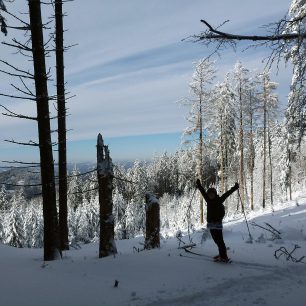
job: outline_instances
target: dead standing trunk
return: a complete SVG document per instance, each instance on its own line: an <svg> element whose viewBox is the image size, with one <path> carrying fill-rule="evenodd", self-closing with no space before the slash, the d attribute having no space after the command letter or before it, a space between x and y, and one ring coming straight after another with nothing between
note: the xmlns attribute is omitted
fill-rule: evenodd
<svg viewBox="0 0 306 306"><path fill-rule="evenodd" d="M107 256L116 254L117 252L116 246L114 240L114 218L112 213L113 207L112 195L113 185L112 181L113 179L113 166L111 158L110 158L108 146L104 145L103 139L101 134L99 134L97 140L97 172L99 188L100 221L100 235L99 254L99 258L105 257Z"/></svg>
<svg viewBox="0 0 306 306"><path fill-rule="evenodd" d="M268 147L269 159L270 177L270 199L272 211L274 211L273 205L274 207L273 198L273 170L272 153L272 139L270 129L270 124L268 119Z"/></svg>
<svg viewBox="0 0 306 306"><path fill-rule="evenodd" d="M31 30L32 49L34 72L36 96L39 141L42 189L43 205L44 233L44 260L54 260L60 253L59 239L58 224L56 202L56 194L54 176L54 162L53 158L49 110L49 100L47 84L47 77L45 61L45 53L43 35L43 27L41 13L41 4L39 0L28 0L30 20Z"/></svg>
<svg viewBox="0 0 306 306"><path fill-rule="evenodd" d="M200 96L199 115L199 152L200 158L199 163L199 174L201 182L203 181L204 163L203 162L203 119L202 115L203 117L202 111L203 113L202 104L202 95ZM203 224L204 222L204 212L203 197L201 193L200 196L200 223ZM201 85L201 93L202 91L202 83Z"/></svg>
<svg viewBox="0 0 306 306"><path fill-rule="evenodd" d="M245 181L244 172L244 139L243 120L243 110L242 91L242 87L241 80L239 80L239 95L240 115L240 121L239 140L240 160L240 186L241 202L242 210L244 209L243 204L244 206L245 194L245 186L244 179Z"/></svg>
<svg viewBox="0 0 306 306"><path fill-rule="evenodd" d="M262 205L264 209L266 205L266 136L267 118L267 97L266 88L265 83L266 85L266 79L264 79L264 101L263 111L264 115L263 138L263 174L262 172L263 178L262 176L263 182L262 201Z"/></svg>
<svg viewBox="0 0 306 306"><path fill-rule="evenodd" d="M55 41L56 49L56 56L57 94L58 122L58 152L59 174L59 221L60 245L62 250L69 250L68 228L68 224L67 217L68 219L67 198L67 168L66 145L66 115L65 90L64 67L64 55L63 32L63 23L62 0L55 0L55 11L56 33Z"/></svg>
<svg viewBox="0 0 306 306"><path fill-rule="evenodd" d="M146 230L145 245L145 249L149 249L158 248L160 247L160 206L158 200L153 196L149 194L146 194Z"/></svg>

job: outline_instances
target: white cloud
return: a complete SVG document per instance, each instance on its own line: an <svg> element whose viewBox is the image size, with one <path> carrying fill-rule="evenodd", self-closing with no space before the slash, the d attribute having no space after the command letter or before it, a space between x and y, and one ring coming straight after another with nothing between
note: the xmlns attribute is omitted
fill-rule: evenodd
<svg viewBox="0 0 306 306"><path fill-rule="evenodd" d="M145 1L141 0L92 0L90 1L77 1L65 3L65 9L69 16L65 20L65 40L66 44L79 43L65 54L66 76L68 83L68 90L77 95L68 105L71 114L68 118L68 128L74 129L69 134L69 138L75 140L95 138L98 131L103 130L108 137L173 132L182 130L185 124L184 119L185 114L174 102L188 94L188 83L193 70L192 62L207 55L209 51L203 46L180 41L187 36L198 33L204 29L199 20L204 18L216 26L229 18L231 22L225 25L225 30L239 32L257 31L259 26L279 18L284 15L291 1L287 0L259 0L255 1L233 0L204 1L168 0ZM263 51L235 54L230 50L224 52L223 58L217 62L220 78L226 70L231 69L237 58L242 57L244 64L250 68L259 66ZM18 122L2 116L0 123L0 139L18 136L21 129L26 137L34 139L37 134L36 128L22 120ZM1 46L1 55L18 66L25 67L30 64L23 58L15 57L10 49ZM0 97L0 103L13 106L14 110L31 114L35 113L35 107L10 101ZM10 92L9 83L13 80L7 80L6 75L0 75L0 92ZM281 70L278 78L285 84L289 79L288 71ZM15 1L12 8L17 12L17 8L24 11L27 6L21 6L20 1ZM54 63L49 60L49 66L54 67ZM50 85L50 92L54 92L54 87Z"/></svg>

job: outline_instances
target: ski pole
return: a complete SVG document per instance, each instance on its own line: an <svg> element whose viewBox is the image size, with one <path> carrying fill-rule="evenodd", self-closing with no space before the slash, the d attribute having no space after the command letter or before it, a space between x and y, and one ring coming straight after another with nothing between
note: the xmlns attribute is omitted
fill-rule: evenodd
<svg viewBox="0 0 306 306"><path fill-rule="evenodd" d="M253 239L250 232L248 223L244 209L244 205L242 201L239 189L238 188L238 193L242 208L242 211L244 216L248 231L249 235L250 242L252 243Z"/></svg>

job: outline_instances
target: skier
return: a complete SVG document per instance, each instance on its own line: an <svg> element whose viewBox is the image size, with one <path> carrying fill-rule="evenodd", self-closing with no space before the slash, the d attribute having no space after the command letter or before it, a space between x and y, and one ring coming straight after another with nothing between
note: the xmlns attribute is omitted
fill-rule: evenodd
<svg viewBox="0 0 306 306"><path fill-rule="evenodd" d="M207 192L203 188L199 179L197 179L196 183L197 187L200 191L204 198L207 203L207 226L210 230L211 235L219 250L219 255L214 257L214 261L219 262L226 262L226 263L230 261L227 255L226 247L224 242L222 229L223 229L222 221L224 217L225 213L225 209L223 203L229 195L230 195L239 188L239 185L236 181L235 185L221 196L218 195L215 188L208 188Z"/></svg>

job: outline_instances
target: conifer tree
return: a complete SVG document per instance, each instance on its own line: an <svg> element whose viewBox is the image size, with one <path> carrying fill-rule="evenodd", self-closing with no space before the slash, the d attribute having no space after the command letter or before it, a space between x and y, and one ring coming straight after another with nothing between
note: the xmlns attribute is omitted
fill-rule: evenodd
<svg viewBox="0 0 306 306"><path fill-rule="evenodd" d="M208 119L211 117L211 85L215 77L216 71L214 67L214 62L207 59L202 59L196 63L194 72L192 78L192 80L189 85L190 89L191 97L190 99L186 99L181 103L190 107L189 113L186 119L189 125L184 131L183 136L187 141L191 141L186 137L192 137L192 140L196 142L197 150L197 176L201 181L206 183L207 176L206 178L204 171L204 154L203 150L204 146L204 134L207 133L207 124L212 122ZM200 203L200 222L203 223L203 199L201 196Z"/></svg>

